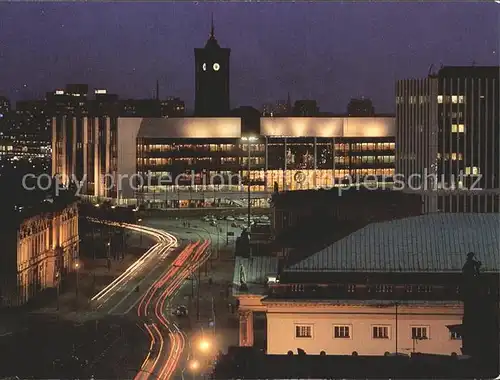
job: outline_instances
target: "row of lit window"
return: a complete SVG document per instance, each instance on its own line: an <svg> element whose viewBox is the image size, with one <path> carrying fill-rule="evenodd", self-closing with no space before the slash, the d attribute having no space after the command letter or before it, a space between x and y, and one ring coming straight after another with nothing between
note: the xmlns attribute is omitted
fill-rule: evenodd
<svg viewBox="0 0 500 380"><path fill-rule="evenodd" d="M460 104L464 104L465 102L465 96L461 95L448 95L444 96L442 95L438 95L437 98L438 103L441 104L445 103Z"/></svg>
<svg viewBox="0 0 500 380"><path fill-rule="evenodd" d="M445 160L450 160L450 159L454 161L458 160L459 161L463 160L463 154L461 153L451 152L453 153L446 153L443 155L440 153L437 154L437 158L439 159L443 158Z"/></svg>
<svg viewBox="0 0 500 380"><path fill-rule="evenodd" d="M392 176L395 172L395 168L386 168L368 169L362 168L364 169L337 169L333 170L329 169L321 170L322 169L312 170L290 170L286 171L282 170L269 170L266 172L268 181L282 181L285 176L290 181L299 172L303 174L308 178L315 178L318 180L323 179L332 181L332 173L334 178L344 178L351 175L368 176Z"/></svg>
<svg viewBox="0 0 500 380"><path fill-rule="evenodd" d="M448 95L444 96L439 94L437 97L437 103L440 104L446 103L459 104L464 104L467 98L463 95ZM415 95L408 96L408 104L419 104L430 103L431 99L431 95L423 95L419 96ZM404 104L405 100L404 96L396 96L396 104Z"/></svg>
<svg viewBox="0 0 500 380"><path fill-rule="evenodd" d="M297 324L294 326L295 330L295 338L306 339L314 339L314 324ZM352 339L353 335L353 330L352 325L333 325L332 334L334 339ZM391 326L385 325L374 325L372 328L372 339L391 339ZM411 333L409 338L415 340L425 340L430 339L429 330L430 330L428 326L411 326ZM458 340L462 338L457 332L450 332L449 338L452 340Z"/></svg>
<svg viewBox="0 0 500 380"><path fill-rule="evenodd" d="M394 163L395 157L393 156L353 156L349 157L341 156L340 157L336 156L335 159L335 163L340 164L360 164L365 163L369 164L376 163Z"/></svg>

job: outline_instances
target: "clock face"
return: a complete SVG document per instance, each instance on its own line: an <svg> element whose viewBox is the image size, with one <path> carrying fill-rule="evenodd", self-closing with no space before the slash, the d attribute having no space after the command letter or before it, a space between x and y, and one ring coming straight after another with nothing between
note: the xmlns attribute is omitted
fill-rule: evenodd
<svg viewBox="0 0 500 380"><path fill-rule="evenodd" d="M214 63L213 66L213 70L215 71L219 71L220 67L221 66L217 63Z"/></svg>
<svg viewBox="0 0 500 380"><path fill-rule="evenodd" d="M202 68L203 71L206 71L207 67L206 63L203 63Z"/></svg>

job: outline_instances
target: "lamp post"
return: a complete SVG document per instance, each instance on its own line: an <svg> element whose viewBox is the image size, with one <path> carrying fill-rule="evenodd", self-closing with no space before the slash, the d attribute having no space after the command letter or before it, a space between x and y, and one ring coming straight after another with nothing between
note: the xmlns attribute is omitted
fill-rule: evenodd
<svg viewBox="0 0 500 380"><path fill-rule="evenodd" d="M75 263L76 285L76 297L78 303L79 289L79 273L80 263L78 262Z"/></svg>
<svg viewBox="0 0 500 380"><path fill-rule="evenodd" d="M196 379L196 375L200 367L200 364L198 360L192 359L189 364L189 369L191 370L192 374L192 379L194 380Z"/></svg>
<svg viewBox="0 0 500 380"><path fill-rule="evenodd" d="M142 247L143 240L142 239L143 235L142 232L139 232L140 238L140 247ZM137 221L138 223L142 222L142 220L140 217Z"/></svg>
<svg viewBox="0 0 500 380"><path fill-rule="evenodd" d="M56 309L58 312L60 308L60 299L59 301L60 293L60 273L58 270L56 273L56 298L57 302Z"/></svg>

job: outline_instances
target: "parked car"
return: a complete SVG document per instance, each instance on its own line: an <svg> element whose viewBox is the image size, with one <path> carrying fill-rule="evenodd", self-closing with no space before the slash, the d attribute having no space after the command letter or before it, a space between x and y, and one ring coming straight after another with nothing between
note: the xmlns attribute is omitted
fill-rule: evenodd
<svg viewBox="0 0 500 380"><path fill-rule="evenodd" d="M231 216L227 216L226 219L228 221L234 221L235 219L235 218Z"/></svg>

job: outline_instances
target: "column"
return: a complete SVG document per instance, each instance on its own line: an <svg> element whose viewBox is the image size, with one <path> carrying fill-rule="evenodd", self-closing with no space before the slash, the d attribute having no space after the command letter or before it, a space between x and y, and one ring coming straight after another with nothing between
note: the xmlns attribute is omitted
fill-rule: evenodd
<svg viewBox="0 0 500 380"><path fill-rule="evenodd" d="M313 152L314 157L313 158L314 165L313 180L313 186L316 190L317 186L317 137L314 137L314 141L313 143L314 145Z"/></svg>
<svg viewBox="0 0 500 380"><path fill-rule="evenodd" d="M269 160L268 151L268 138L266 135L265 140L265 169L264 173L265 191L267 192L269 191L268 180L268 158ZM271 188L274 189L274 184L272 184Z"/></svg>
<svg viewBox="0 0 500 380"><path fill-rule="evenodd" d="M335 185L335 160L336 156L335 143L335 138L332 138L332 175L332 179L331 186L334 187Z"/></svg>
<svg viewBox="0 0 500 380"><path fill-rule="evenodd" d="M246 347L253 346L254 337L253 330L253 311L244 310L239 312L239 347Z"/></svg>
<svg viewBox="0 0 500 380"><path fill-rule="evenodd" d="M283 181L283 191L287 191L286 173L287 171L287 140L285 136L284 141L284 162Z"/></svg>

